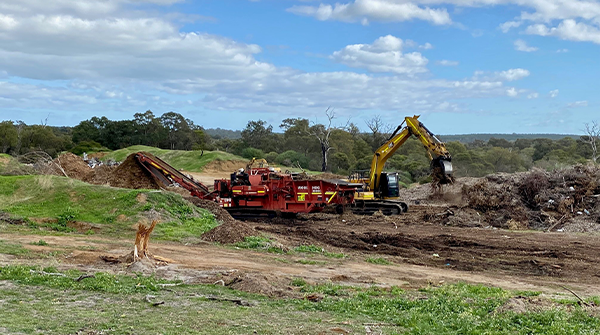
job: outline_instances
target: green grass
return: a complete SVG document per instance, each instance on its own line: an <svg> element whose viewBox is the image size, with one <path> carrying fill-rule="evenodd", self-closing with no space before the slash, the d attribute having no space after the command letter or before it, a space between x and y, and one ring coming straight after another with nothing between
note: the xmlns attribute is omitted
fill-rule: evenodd
<svg viewBox="0 0 600 335"><path fill-rule="evenodd" d="M16 159L8 154L0 153L0 174L7 172L7 173L16 168L20 165Z"/></svg>
<svg viewBox="0 0 600 335"><path fill-rule="evenodd" d="M48 243L42 239L41 239L37 242L33 242L29 243L32 245L43 246L48 246Z"/></svg>
<svg viewBox="0 0 600 335"><path fill-rule="evenodd" d="M170 192L158 192L147 190L135 190L114 188L88 184L68 178L52 176L0 176L0 210L10 214L31 219L42 218L50 218L55 220L44 224L31 224L32 227L40 226L49 230L66 233L74 231L67 226L71 221L80 221L102 225L101 231L103 235L115 235L132 234L132 226L145 216L148 211L153 210L161 213L161 221L153 232L153 238L176 240L188 237L198 237L203 233L215 227L218 223L212 214L185 201L180 195ZM147 202L143 204L137 201L136 196L141 193L147 194Z"/></svg>
<svg viewBox="0 0 600 335"><path fill-rule="evenodd" d="M393 263L384 258L380 257L369 257L365 259L366 262L374 264L383 265L389 265L393 264Z"/></svg>
<svg viewBox="0 0 600 335"><path fill-rule="evenodd" d="M192 334L307 334L330 333L335 328L358 334L365 333L365 324L369 324L373 333L399 334L595 334L600 328L600 320L578 305L565 306L546 302L543 308L534 307L517 311L503 308L508 300L520 293L530 297L536 293L514 292L477 285L458 284L427 288L417 291L406 291L398 288L354 287L333 284L309 285L303 278L293 278L290 284L302 294L319 294L323 299L317 302L300 299L273 299L213 285L183 285L164 288L159 284L176 283L139 275L116 275L99 272L92 278L75 281L82 273L75 270L63 272L64 276L49 275L38 272L57 273L57 269L12 265L0 268L0 303L2 307L2 331L9 333L44 333L48 334L91 333L129 334L133 333ZM252 307L240 306L218 298L239 299L251 302ZM153 307L145 298L150 294L149 299L154 302L164 301L163 305ZM218 300L208 300L207 295Z"/></svg>
<svg viewBox="0 0 600 335"><path fill-rule="evenodd" d="M11 243L1 240L0 241L0 254L5 254L17 256L21 256L29 254L29 250L24 248L21 244Z"/></svg>
<svg viewBox="0 0 600 335"><path fill-rule="evenodd" d="M243 242L239 242L234 244L235 247L245 249L251 249L264 250L268 252L274 253L278 253L282 254L286 252L280 247L275 244L273 240L267 237L263 236L246 236Z"/></svg>
<svg viewBox="0 0 600 335"><path fill-rule="evenodd" d="M320 253L324 252L324 249L316 246L314 245L302 245L295 248L294 249L295 252L306 253Z"/></svg>
<svg viewBox="0 0 600 335"><path fill-rule="evenodd" d="M166 150L147 146L137 145L114 151L103 157L103 160L112 159L118 161L122 161L128 156L133 153L143 151L151 153L162 159L177 169L195 172L202 172L204 166L210 162L217 160L221 160L225 161L232 160L240 160L247 161L244 158L228 153L217 151L204 151L203 155L201 151L198 151Z"/></svg>
<svg viewBox="0 0 600 335"><path fill-rule="evenodd" d="M307 265L324 265L328 262L308 259L299 259L295 261L297 263Z"/></svg>

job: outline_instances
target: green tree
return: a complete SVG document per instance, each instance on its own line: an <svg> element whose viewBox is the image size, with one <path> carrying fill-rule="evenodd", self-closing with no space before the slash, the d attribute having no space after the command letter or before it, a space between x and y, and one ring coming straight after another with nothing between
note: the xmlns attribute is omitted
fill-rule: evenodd
<svg viewBox="0 0 600 335"><path fill-rule="evenodd" d="M267 125L267 121L259 120L257 121L249 121L244 129L241 134L243 141L247 146L260 149L267 152L276 151L277 145L277 141L276 136L273 132L273 128L271 125Z"/></svg>
<svg viewBox="0 0 600 335"><path fill-rule="evenodd" d="M0 123L0 145L1 153L8 153L10 149L16 146L17 142L17 130L12 121L4 121Z"/></svg>

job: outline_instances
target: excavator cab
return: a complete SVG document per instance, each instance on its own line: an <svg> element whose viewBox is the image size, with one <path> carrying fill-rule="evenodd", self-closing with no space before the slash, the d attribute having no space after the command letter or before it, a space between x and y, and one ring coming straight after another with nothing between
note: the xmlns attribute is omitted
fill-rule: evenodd
<svg viewBox="0 0 600 335"><path fill-rule="evenodd" d="M379 188L377 192L380 198L395 198L399 196L399 177L397 172L383 172L380 176Z"/></svg>

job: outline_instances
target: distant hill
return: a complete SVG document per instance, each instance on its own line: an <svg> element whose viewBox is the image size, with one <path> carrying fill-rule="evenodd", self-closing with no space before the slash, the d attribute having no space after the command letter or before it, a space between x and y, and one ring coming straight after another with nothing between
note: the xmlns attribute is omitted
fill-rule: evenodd
<svg viewBox="0 0 600 335"><path fill-rule="evenodd" d="M237 139L241 138L241 131L239 130L232 130L217 128L208 128L204 131L214 139L226 138L231 139Z"/></svg>
<svg viewBox="0 0 600 335"><path fill-rule="evenodd" d="M445 142L458 141L464 143L470 143L476 140L488 141L490 138L503 139L510 141L514 141L518 139L528 139L545 138L553 140L559 140L563 138L568 137L575 139L579 139L581 135L563 134L518 134L514 133L512 134L471 134L449 135L438 135L439 139Z"/></svg>

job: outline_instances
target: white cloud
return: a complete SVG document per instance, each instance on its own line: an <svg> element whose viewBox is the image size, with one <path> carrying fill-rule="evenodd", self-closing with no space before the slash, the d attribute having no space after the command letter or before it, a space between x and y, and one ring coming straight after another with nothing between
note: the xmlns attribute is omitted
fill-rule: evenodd
<svg viewBox="0 0 600 335"><path fill-rule="evenodd" d="M404 53L404 41L393 36L385 36L370 44L358 44L346 46L332 55L332 59L351 66L378 73L374 75L348 71L330 72L306 72L257 60L255 56L263 50L257 45L243 43L220 36L195 32L182 32L175 23L153 11L149 13L142 10L149 4L170 4L169 0L153 0L140 7L132 0L61 0L49 1L21 0L18 5L0 2L0 98L4 112L21 111L11 115L22 115L24 110L49 110L58 114L73 113L75 122L104 110L108 117L120 117L119 113L131 113L152 109L157 111L232 110L240 112L288 113L297 116L307 116L333 105L340 113L367 110L390 111L409 108L417 113L436 111L439 106L446 106L447 110L458 109L457 99L505 97L509 89L504 83L527 76L529 71L517 69L491 74L489 78L482 77L463 80L447 80L415 76L426 71L427 59L417 52Z"/></svg>
<svg viewBox="0 0 600 335"><path fill-rule="evenodd" d="M337 20L351 22L358 22L360 17L367 17L379 21L403 21L414 18L425 20L437 24L447 24L452 23L446 8L432 8L428 6L445 6L452 5L458 7L475 7L509 5L517 5L534 11L523 10L518 20L509 21L500 25L500 29L505 32L513 28L519 27L524 20L540 22L578 18L589 20L597 19L600 15L600 3L592 0L352 0L343 3L338 2L333 6L323 3L318 6L293 6L287 10L291 12L302 15L313 16L320 20Z"/></svg>
<svg viewBox="0 0 600 335"><path fill-rule="evenodd" d="M519 39L514 42L515 50L519 51L528 52L533 52L538 50L538 48L529 46L527 44L524 40Z"/></svg>
<svg viewBox="0 0 600 335"><path fill-rule="evenodd" d="M559 90L557 89L555 90L553 90L549 92L550 99L551 98L556 98L559 94Z"/></svg>
<svg viewBox="0 0 600 335"><path fill-rule="evenodd" d="M401 74L413 74L427 72L426 66L429 61L418 52L406 53L402 54L403 41L400 39L391 35L387 35L379 38L371 44L361 44L349 45L341 50L334 52L331 57L334 61L356 68L363 68L373 72L387 72Z"/></svg>
<svg viewBox="0 0 600 335"><path fill-rule="evenodd" d="M511 97L515 97L519 95L518 91L513 87L509 88L506 91L507 96Z"/></svg>
<svg viewBox="0 0 600 335"><path fill-rule="evenodd" d="M416 19L427 21L437 25L445 25L453 23L446 9L432 9L428 7L420 7L412 2L398 2L386 0L356 0L353 2L344 4L338 3L334 5L322 4L318 6L294 6L288 9L288 11L299 15L312 16L321 21L330 20L335 20L347 22L356 22L365 19L386 22L398 22Z"/></svg>
<svg viewBox="0 0 600 335"><path fill-rule="evenodd" d="M482 80L497 81L509 81L507 82L519 80L529 76L531 74L528 70L520 68L511 69L504 71L489 73L482 71L476 71L473 79L479 80L484 79Z"/></svg>
<svg viewBox="0 0 600 335"><path fill-rule="evenodd" d="M522 22L516 21L509 21L500 25L499 28L502 32L507 33L510 29L515 28L517 28L521 26Z"/></svg>
<svg viewBox="0 0 600 335"><path fill-rule="evenodd" d="M588 101L575 101L577 102L569 103L567 106L567 108L588 107Z"/></svg>
<svg viewBox="0 0 600 335"><path fill-rule="evenodd" d="M544 24L537 24L528 26L524 33L535 35L546 36L553 36L565 40L589 42L600 44L600 29L597 24L595 25L587 24L582 22L578 22L572 19L568 19L562 21L557 27L549 27Z"/></svg>
<svg viewBox="0 0 600 335"><path fill-rule="evenodd" d="M526 97L529 99L537 99L539 96L540 95L536 92L532 93L531 93Z"/></svg>
<svg viewBox="0 0 600 335"><path fill-rule="evenodd" d="M452 6L459 10L465 7L501 6L514 5L520 6L522 10L520 16L512 20L500 24L498 28L505 33L526 23L532 23L526 29L526 33L547 36L553 36L567 40L592 42L600 44L600 1L596 0L346 0L346 2L337 2L333 5L324 3L311 6L293 6L287 10L298 15L311 16L319 20L333 20L366 24L370 21L387 22L398 22L416 19L426 21L436 25L448 25L453 23L446 7ZM473 36L480 36L482 32L474 31ZM559 26L553 26L553 21L560 21ZM461 26L460 22L454 25Z"/></svg>
<svg viewBox="0 0 600 335"><path fill-rule="evenodd" d="M569 52L569 50L567 49L562 48L564 49L559 49L555 52L560 53L565 53Z"/></svg>
<svg viewBox="0 0 600 335"><path fill-rule="evenodd" d="M429 43L425 43L425 44L419 46L420 49L428 50L433 49L433 45Z"/></svg>
<svg viewBox="0 0 600 335"><path fill-rule="evenodd" d="M459 64L459 62L457 61L443 60L439 60L441 61L436 61L437 66L438 65L445 66L458 66Z"/></svg>

